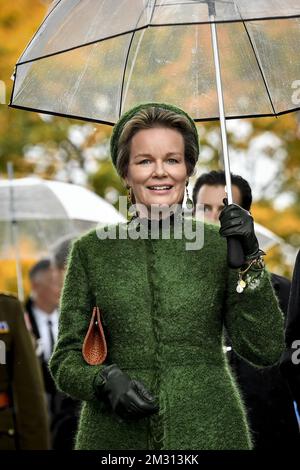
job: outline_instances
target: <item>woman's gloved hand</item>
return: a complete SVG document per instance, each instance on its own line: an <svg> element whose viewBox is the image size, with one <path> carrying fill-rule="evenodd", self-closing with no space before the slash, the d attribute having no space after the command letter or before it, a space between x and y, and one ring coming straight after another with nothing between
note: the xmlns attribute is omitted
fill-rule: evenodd
<svg viewBox="0 0 300 470"><path fill-rule="evenodd" d="M259 247L258 241L255 234L253 219L249 212L236 204L230 204L229 206L226 197L223 201L225 206L221 212L219 218L221 224L220 233L222 237L238 237L241 242L246 260L251 260L265 254Z"/></svg>
<svg viewBox="0 0 300 470"><path fill-rule="evenodd" d="M158 408L154 398L141 382L135 380L131 380L129 376L120 370L116 364L112 364L101 369L99 376L96 381L96 393L98 398L108 403L114 412L122 418L133 419L139 419L158 412Z"/></svg>

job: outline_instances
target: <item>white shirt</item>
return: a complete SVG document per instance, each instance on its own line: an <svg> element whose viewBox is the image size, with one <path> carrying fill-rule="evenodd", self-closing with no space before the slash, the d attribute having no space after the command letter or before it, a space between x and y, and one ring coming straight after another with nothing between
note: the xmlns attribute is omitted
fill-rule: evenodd
<svg viewBox="0 0 300 470"><path fill-rule="evenodd" d="M51 329L54 339L54 343L56 343L58 335L58 325L59 313L56 308L52 313L47 313L35 306L33 306L32 310L36 321L40 336L40 343L38 349L40 350L36 353L39 355L43 354L44 359L47 361L50 359L51 353L51 342L49 332L49 327L48 322L51 321Z"/></svg>

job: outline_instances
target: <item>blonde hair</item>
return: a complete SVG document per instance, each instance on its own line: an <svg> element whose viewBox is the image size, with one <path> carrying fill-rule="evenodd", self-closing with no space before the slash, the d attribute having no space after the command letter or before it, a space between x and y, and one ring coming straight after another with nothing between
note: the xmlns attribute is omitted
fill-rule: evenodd
<svg viewBox="0 0 300 470"><path fill-rule="evenodd" d="M176 130L183 135L185 152L185 161L187 168L187 173L189 177L193 174L198 157L198 136L188 118L183 115L170 110L153 106L139 110L132 118L125 123L119 138L117 151L116 168L119 174L122 178L126 177L128 169L130 154L130 148L131 140L138 131L144 129L148 129L156 127L164 127Z"/></svg>

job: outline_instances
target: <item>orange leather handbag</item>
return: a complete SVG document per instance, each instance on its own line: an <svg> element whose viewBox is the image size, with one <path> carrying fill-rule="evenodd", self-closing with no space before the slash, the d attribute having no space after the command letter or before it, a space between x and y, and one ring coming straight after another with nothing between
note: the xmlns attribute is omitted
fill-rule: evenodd
<svg viewBox="0 0 300 470"><path fill-rule="evenodd" d="M98 365L103 363L107 355L107 346L105 337L103 329L101 322L101 313L99 307L95 306L93 309L92 317L90 323L87 334L86 334L83 345L82 350L83 357L89 365Z"/></svg>

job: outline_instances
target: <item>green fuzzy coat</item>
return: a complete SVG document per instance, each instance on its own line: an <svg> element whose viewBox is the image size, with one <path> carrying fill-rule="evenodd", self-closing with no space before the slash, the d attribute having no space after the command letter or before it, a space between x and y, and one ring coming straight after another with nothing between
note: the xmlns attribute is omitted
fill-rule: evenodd
<svg viewBox="0 0 300 470"><path fill-rule="evenodd" d="M95 229L75 242L70 257L61 302L61 311L58 342L50 362L50 369L59 389L76 399L84 400L75 448L104 450L143 449L179 450L202 449L248 449L252 447L251 434L248 428L244 406L235 381L228 366L222 345L222 329L224 323L236 352L249 362L260 367L271 365L278 360L284 347L283 332L283 318L269 278L269 273L265 270L257 286L240 294L236 292L237 272L228 268L226 260L226 241L220 237L217 226L204 224L204 247L197 250L186 250L186 238L175 239L171 225L171 239L165 239L160 235L158 239L122 239L118 234L116 239L103 239ZM97 374L103 366L89 366L82 357L82 345L89 325L92 305L97 305L102 309L106 329L109 355L107 362L114 362L132 378L142 381L158 400L160 408L159 414L134 422L119 421L106 405L96 399L94 387ZM130 224L123 223L116 227L130 230ZM202 222L193 220L193 227Z"/></svg>

